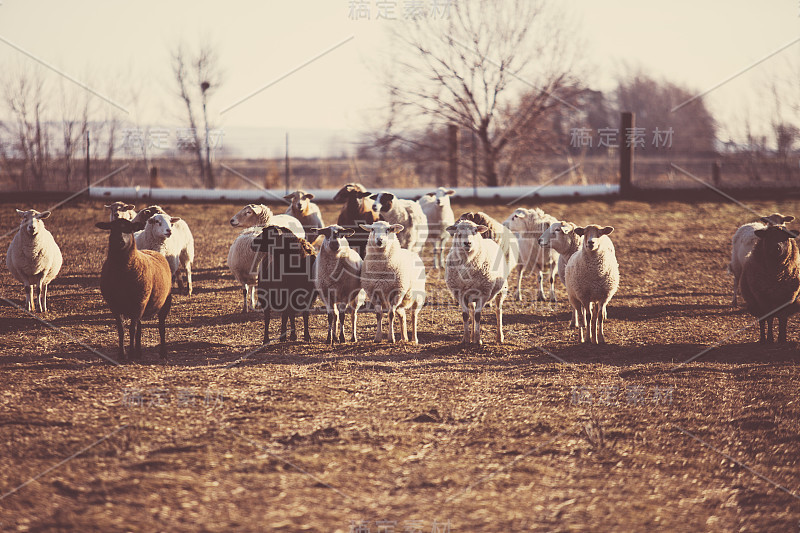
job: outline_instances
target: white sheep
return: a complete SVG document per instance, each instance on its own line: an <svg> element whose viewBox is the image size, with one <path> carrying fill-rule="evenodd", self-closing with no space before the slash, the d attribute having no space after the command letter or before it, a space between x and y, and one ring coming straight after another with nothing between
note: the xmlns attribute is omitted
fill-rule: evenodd
<svg viewBox="0 0 800 533"><path fill-rule="evenodd" d="M194 241L193 236L187 224L180 217L171 217L161 212L150 217L147 221L144 230L135 234L136 245L139 250L152 250L162 253L168 261L172 274L177 280L180 288L182 288L182 283L178 271L181 267L186 271L188 295L192 294L193 290L192 279L192 264L194 260Z"/></svg>
<svg viewBox="0 0 800 533"><path fill-rule="evenodd" d="M550 290L550 295L549 299L552 303L557 301L555 289L556 263L558 259L558 253L552 248L544 248L539 245L539 238L557 219L538 208L529 209L519 208L510 215L503 224L511 230L518 238L522 268L518 280L516 294L517 300L522 300L522 272L536 273L538 280L539 287L536 300L545 300L544 291L544 272L548 271Z"/></svg>
<svg viewBox="0 0 800 533"><path fill-rule="evenodd" d="M468 220L461 220L456 224L450 226L446 229L453 237L453 244L447 257L445 275L446 284L461 308L464 328L463 344L482 344L480 333L481 314L484 306L491 301L494 305L497 322L496 341L501 344L504 340L502 324L502 306L508 291L509 268L501 248L493 240L483 238L481 234L485 233L489 228L484 225L478 225Z"/></svg>
<svg viewBox="0 0 800 533"><path fill-rule="evenodd" d="M237 282L242 285L244 298L243 312L257 308L257 290L259 266L263 258L264 254L253 249L253 241L267 225L274 225L287 228L299 237L305 238L305 232L299 220L289 214L274 215L269 207L259 204L248 204L229 220L231 227L241 227L245 228L235 240L229 250L227 264Z"/></svg>
<svg viewBox="0 0 800 533"><path fill-rule="evenodd" d="M124 202L118 201L104 207L110 210L110 222L118 218L122 218L128 220L133 220L137 215L134 204L127 204Z"/></svg>
<svg viewBox="0 0 800 533"><path fill-rule="evenodd" d="M362 229L370 231L365 257L362 265L361 284L377 313L377 323L375 342L381 342L383 335L382 320L383 312L387 311L390 342L395 343L394 320L395 314L399 315L401 323L402 340L408 341L406 321L406 309L411 309L412 329L412 341L418 344L417 325L419 312L425 302L425 267L418 253L402 248L396 235L405 229L399 224L390 224L384 221L378 221L369 225L361 224Z"/></svg>
<svg viewBox="0 0 800 533"><path fill-rule="evenodd" d="M400 199L391 193L385 191L371 195L370 199L374 200L372 209L376 216L390 224L399 224L405 228L397 237L401 247L420 254L428 237L428 222L426 216L418 202L410 200Z"/></svg>
<svg viewBox="0 0 800 533"><path fill-rule="evenodd" d="M778 213L775 213L766 217L761 217L760 221L753 222L743 225L737 229L732 239L732 249L731 260L728 266L728 270L734 277L732 306L737 306L737 296L740 286L740 281L747 256L753 249L758 241L755 231L760 229L764 229L768 226L777 225L784 225L794 220L794 216L784 216Z"/></svg>
<svg viewBox="0 0 800 533"><path fill-rule="evenodd" d="M49 283L58 275L63 262L62 254L52 235L46 228L42 220L47 218L51 215L50 211L40 212L33 210L22 211L17 209L17 213L21 219L19 229L8 249L6 259L6 265L13 276L24 285L26 294L26 309L31 312L37 309L42 312L47 312L47 291ZM35 287L37 291L36 308L34 302Z"/></svg>
<svg viewBox="0 0 800 533"><path fill-rule="evenodd" d="M580 331L580 341L604 344L603 324L605 320L607 305L619 288L619 270L613 243L608 236L613 231L613 227L607 226L587 225L589 226L575 228L575 232L584 238L583 246L571 257L566 267L565 280L570 303L577 312ZM587 312L589 317L588 336L584 335L587 327Z"/></svg>
<svg viewBox="0 0 800 533"><path fill-rule="evenodd" d="M352 328L351 342L357 342L357 314L360 307L364 304L366 293L361 287L362 259L354 249L350 248L347 238L356 232L352 229L346 229L338 225L313 229L325 238L317 255L315 265L315 288L327 308L328 318L328 333L327 342L332 345L337 342L344 343L344 317L340 317L339 305L346 306L351 310Z"/></svg>
<svg viewBox="0 0 800 533"><path fill-rule="evenodd" d="M428 228L428 239L433 245L433 263L434 269L442 268L444 264L446 242L450 239L450 234L446 228L454 224L455 220L453 211L450 202L450 196L455 194L455 190L439 187L436 191L428 193L420 198L418 202L427 218Z"/></svg>
<svg viewBox="0 0 800 533"><path fill-rule="evenodd" d="M559 253L557 266L559 279L565 285L565 270L569 260L575 252L577 252L582 243L582 237L573 231L578 227L571 222L563 221L552 223L547 230L539 237L538 242L541 247L549 247ZM577 311L574 309L570 323L570 327L578 327L578 322Z"/></svg>
<svg viewBox="0 0 800 533"><path fill-rule="evenodd" d="M508 274L507 279L510 280L512 272L517 272L518 280L518 286L521 282L522 270L523 266L520 257L519 241L516 235L508 228L486 213L481 211L475 212L465 212L459 218L459 220L468 220L480 226L485 226L489 229L482 234L483 238L492 240L499 246L508 266ZM522 298L518 293L518 298Z"/></svg>

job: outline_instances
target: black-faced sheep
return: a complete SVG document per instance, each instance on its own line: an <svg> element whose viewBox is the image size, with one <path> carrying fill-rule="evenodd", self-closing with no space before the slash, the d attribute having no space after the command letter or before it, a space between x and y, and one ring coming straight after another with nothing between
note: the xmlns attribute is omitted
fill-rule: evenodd
<svg viewBox="0 0 800 533"><path fill-rule="evenodd" d="M345 203L337 219L337 224L346 229L355 231L353 235L348 239L351 247L363 258L365 258L367 242L369 238L369 231L364 230L360 225L369 225L380 219L372 210L372 203L367 200L370 194L363 185L356 183L347 183L334 196L333 201L339 203Z"/></svg>

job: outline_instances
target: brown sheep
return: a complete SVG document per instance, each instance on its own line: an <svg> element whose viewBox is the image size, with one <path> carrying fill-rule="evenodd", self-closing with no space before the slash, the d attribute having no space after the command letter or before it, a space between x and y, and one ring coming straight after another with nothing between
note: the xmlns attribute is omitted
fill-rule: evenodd
<svg viewBox="0 0 800 533"><path fill-rule="evenodd" d="M264 344L269 344L269 323L272 309L282 313L280 340L285 341L287 321L291 317L291 335L289 340L295 341L297 337L295 322L296 315L302 313L304 321L304 341L310 343L309 324L309 313L316 296L315 279L314 275L315 269L316 252L313 246L306 240L297 236L288 229L275 226L266 226L254 240L252 245L254 250L266 254L260 265L258 285L258 296L260 304L264 310Z"/></svg>
<svg viewBox="0 0 800 533"><path fill-rule="evenodd" d="M796 301L800 293L800 252L795 238L797 234L781 226L769 226L765 228L754 230L758 240L744 263L740 284L742 295L745 299L748 312L759 318L760 332L760 342L773 343L773 318L777 318L779 326L778 342L786 342L788 316L800 311L800 304Z"/></svg>
<svg viewBox="0 0 800 533"><path fill-rule="evenodd" d="M364 201L370 194L363 185L356 183L347 183L334 196L333 201L339 203L345 203L336 223L346 229L352 229L355 233L348 240L352 248L363 258L365 257L367 243L370 233L362 229L361 225L370 225L379 219L378 215L372 211L371 203Z"/></svg>
<svg viewBox="0 0 800 533"><path fill-rule="evenodd" d="M159 353L162 358L166 356L165 333L165 319L171 307L171 285L172 277L170 267L164 256L157 252L146 250L137 250L133 233L143 228L142 224L129 221L125 219L117 219L110 222L100 222L96 224L97 229L110 230L108 254L102 268L100 286L101 292L115 319L119 338L119 348L120 358L125 359L123 317L130 319L130 344L129 357L141 359L141 320L158 314L160 340Z"/></svg>

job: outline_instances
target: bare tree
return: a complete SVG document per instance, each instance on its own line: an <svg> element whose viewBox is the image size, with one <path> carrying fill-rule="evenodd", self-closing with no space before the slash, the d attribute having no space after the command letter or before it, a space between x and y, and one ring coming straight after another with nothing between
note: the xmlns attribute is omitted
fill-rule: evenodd
<svg viewBox="0 0 800 533"><path fill-rule="evenodd" d="M209 140L209 132L214 128L208 119L207 106L208 100L212 97L221 84L221 75L218 65L218 58L213 48L208 44L202 44L194 55L186 51L186 46L182 44L172 51L172 70L178 87L178 95L185 107L185 116L193 139L191 148L196 157L202 180L206 187L212 188L216 187L211 161L211 148ZM199 117L202 117L203 129L202 134L197 130L200 123ZM205 158L203 152L205 146Z"/></svg>
<svg viewBox="0 0 800 533"><path fill-rule="evenodd" d="M50 147L51 141L45 116L47 99L43 75L39 69L25 69L19 68L16 74L6 76L6 82L2 88L4 102L10 117L4 125L5 132L11 139L11 146L9 150L4 150L4 164L10 174L16 160L21 159L22 164L17 173L19 188L43 189L45 180L49 172L51 154ZM33 180L28 183L29 176Z"/></svg>
<svg viewBox="0 0 800 533"><path fill-rule="evenodd" d="M401 74L386 82L393 105L399 111L410 111L436 122L455 125L476 135L480 142L484 182L490 186L499 186L498 161L519 127L540 117L553 107L561 104L555 93L572 82L574 40L570 41L562 20L558 20L553 5L545 0L517 0L500 3L483 0L464 0L451 5L448 17L438 18L434 12L402 25L395 35L400 44L397 65L402 69ZM511 115L502 116L502 110L511 110L511 102L519 98L523 89L528 90L530 97Z"/></svg>
<svg viewBox="0 0 800 533"><path fill-rule="evenodd" d="M64 78L60 78L58 89L58 99L60 115L60 130L62 143L61 151L64 167L64 175L67 187L70 188L74 170L74 162L76 154L83 142L89 125L89 93L82 90L77 90L73 87L66 87Z"/></svg>

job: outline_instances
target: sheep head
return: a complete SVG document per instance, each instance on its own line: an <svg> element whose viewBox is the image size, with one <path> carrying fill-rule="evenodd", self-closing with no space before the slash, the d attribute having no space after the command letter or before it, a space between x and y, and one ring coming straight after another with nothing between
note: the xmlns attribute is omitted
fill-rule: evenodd
<svg viewBox="0 0 800 533"><path fill-rule="evenodd" d="M29 235L34 236L45 227L42 220L47 218L51 215L50 211L39 212L33 209L25 211L17 209L16 212L21 217L20 225L20 229Z"/></svg>
<svg viewBox="0 0 800 533"><path fill-rule="evenodd" d="M400 224L390 224L384 221L378 221L372 224L358 224L362 229L370 232L368 244L381 249L385 249L393 241L399 243L396 234L404 230L404 226Z"/></svg>

